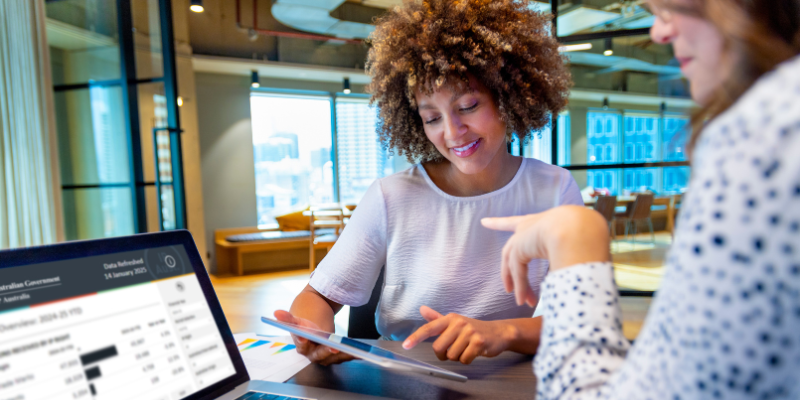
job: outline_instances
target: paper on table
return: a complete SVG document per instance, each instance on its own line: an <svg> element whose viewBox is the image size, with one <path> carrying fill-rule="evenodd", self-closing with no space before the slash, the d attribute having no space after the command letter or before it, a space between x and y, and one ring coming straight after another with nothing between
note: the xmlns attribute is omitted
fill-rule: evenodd
<svg viewBox="0 0 800 400"><path fill-rule="evenodd" d="M241 333L233 335L249 375L251 379L275 382L284 382L311 363L309 360L296 352L291 336L259 336L254 333Z"/></svg>

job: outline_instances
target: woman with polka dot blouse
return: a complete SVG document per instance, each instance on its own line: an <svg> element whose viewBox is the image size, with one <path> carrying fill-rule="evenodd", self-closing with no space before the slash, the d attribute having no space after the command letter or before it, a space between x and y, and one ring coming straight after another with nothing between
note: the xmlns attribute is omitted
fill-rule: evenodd
<svg viewBox="0 0 800 400"><path fill-rule="evenodd" d="M683 72L691 84L692 97L703 107L693 119L692 177L678 223L663 282L634 347L622 335L620 309L609 256L609 237L605 220L595 212L579 206L564 206L535 215L482 220L487 228L515 231L503 250L502 275L507 290L514 290L518 303L537 301L526 280L528 259L549 258L551 271L542 285L541 304L545 312L540 345L534 362L538 399L800 399L800 55L800 0L649 0L656 19L650 34L656 43L671 43Z"/></svg>

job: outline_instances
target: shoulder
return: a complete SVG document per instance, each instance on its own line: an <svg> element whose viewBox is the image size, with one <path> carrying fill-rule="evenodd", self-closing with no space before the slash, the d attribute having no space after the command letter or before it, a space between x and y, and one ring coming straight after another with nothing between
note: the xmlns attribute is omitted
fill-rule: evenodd
<svg viewBox="0 0 800 400"><path fill-rule="evenodd" d="M524 158L523 161L525 170L524 173L527 174L539 174L558 175L562 175L569 172L565 169L556 165L550 164L534 158Z"/></svg>
<svg viewBox="0 0 800 400"><path fill-rule="evenodd" d="M521 168L525 168L522 172L522 178L529 181L533 181L540 185L549 182L557 182L560 187L563 187L568 185L574 181L569 171L561 167L544 162L537 159L529 158L524 158Z"/></svg>
<svg viewBox="0 0 800 400"><path fill-rule="evenodd" d="M404 170L379 179L372 185L379 185L384 194L401 193L413 188L418 188L421 186L427 186L427 185L424 173L420 164L416 164Z"/></svg>

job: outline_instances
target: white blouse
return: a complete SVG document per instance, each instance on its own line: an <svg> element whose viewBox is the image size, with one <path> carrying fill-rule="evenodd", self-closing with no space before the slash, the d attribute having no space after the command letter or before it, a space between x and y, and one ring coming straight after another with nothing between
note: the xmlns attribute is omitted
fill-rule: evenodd
<svg viewBox="0 0 800 400"><path fill-rule="evenodd" d="M403 340L426 322L419 313L420 305L426 305L443 314L455 313L482 320L493 320L531 317L533 308L516 305L513 294L506 293L498 273L502 248L512 233L488 230L480 224L481 218L491 216L509 216L540 212L563 204L583 204L578 187L567 170L532 159L524 159L511 181L499 190L478 196L466 197L451 196L438 188L420 165L377 181L369 188L337 242L312 275L310 285L324 296L340 304L359 306L367 303L381 269L385 265L385 281L376 317L378 331L385 337L394 340ZM547 261L535 260L530 265L530 283L536 290L547 272Z"/></svg>
<svg viewBox="0 0 800 400"><path fill-rule="evenodd" d="M551 273L543 283L541 304L545 310L541 343L534 364L539 399L774 399L800 399L800 56L761 78L733 107L710 123L703 133L694 156L691 183L680 214L674 243L668 257L665 276L634 347L622 335L620 310L610 262L574 266Z"/></svg>

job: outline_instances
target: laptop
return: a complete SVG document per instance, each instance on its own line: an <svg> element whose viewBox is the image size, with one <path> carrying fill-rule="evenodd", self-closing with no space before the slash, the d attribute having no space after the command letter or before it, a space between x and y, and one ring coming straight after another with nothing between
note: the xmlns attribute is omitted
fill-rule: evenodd
<svg viewBox="0 0 800 400"><path fill-rule="evenodd" d="M296 385L250 380L238 349L191 235L185 230L107 239L71 242L32 248L0 251L0 390L3 399L138 400L177 400L348 399L365 400L377 397Z"/></svg>

